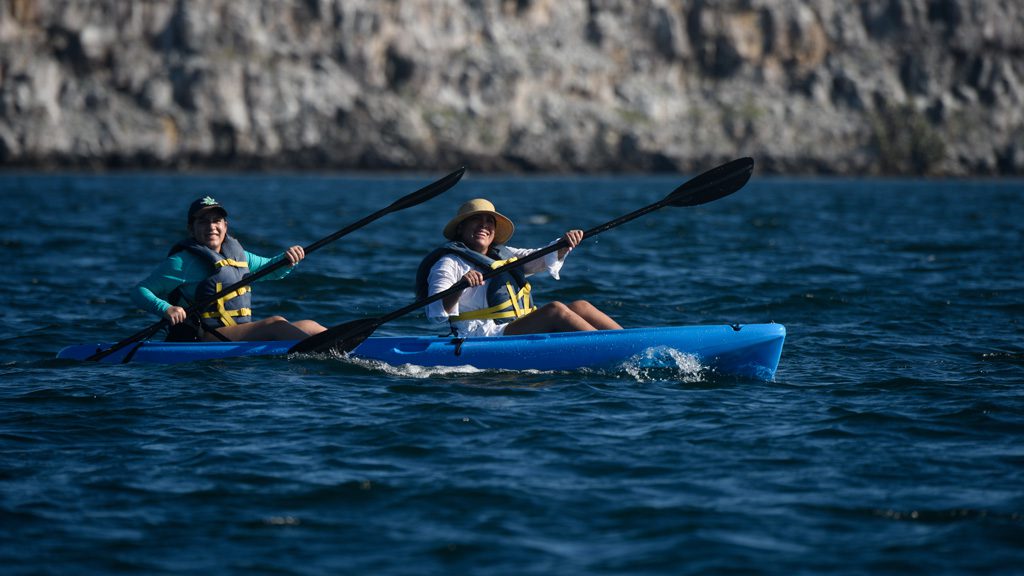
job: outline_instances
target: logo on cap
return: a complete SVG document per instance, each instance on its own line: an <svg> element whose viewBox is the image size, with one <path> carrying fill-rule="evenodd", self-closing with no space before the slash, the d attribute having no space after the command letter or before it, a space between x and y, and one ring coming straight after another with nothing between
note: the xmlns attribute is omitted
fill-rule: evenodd
<svg viewBox="0 0 1024 576"><path fill-rule="evenodd" d="M205 196L201 201L202 204L206 206L213 206L218 204L216 200L212 197L210 196Z"/></svg>

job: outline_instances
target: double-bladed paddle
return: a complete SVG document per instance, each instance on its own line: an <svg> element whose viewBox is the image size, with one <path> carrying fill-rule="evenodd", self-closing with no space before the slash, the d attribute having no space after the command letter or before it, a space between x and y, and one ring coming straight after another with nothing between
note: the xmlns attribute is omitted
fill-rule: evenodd
<svg viewBox="0 0 1024 576"><path fill-rule="evenodd" d="M367 216L304 248L305 254L309 254L329 243L334 241L388 214L417 205L433 198L453 187L461 179L465 172L465 166L438 180L414 192L395 201L387 207ZM262 269L233 284L226 287L209 297L193 304L186 309L186 313L190 315L203 310L220 298L267 275L280 268L289 264L288 259L282 259L272 265ZM85 359L89 361L97 361L132 343L147 339L169 323L168 319L163 319L151 326L118 342L106 350L99 351Z"/></svg>
<svg viewBox="0 0 1024 576"><path fill-rule="evenodd" d="M666 206L681 207L701 205L721 198L737 191L747 183L752 174L754 163L752 158L740 158L705 172L681 185L663 199L653 204L584 232L583 238L588 238ZM354 349L374 332L381 325L447 296L464 290L470 285L463 279L444 290L380 317L366 318L341 324L297 342L288 352L293 353L325 352L332 351L344 354ZM484 273L482 278L487 279L569 246L563 238L556 243Z"/></svg>

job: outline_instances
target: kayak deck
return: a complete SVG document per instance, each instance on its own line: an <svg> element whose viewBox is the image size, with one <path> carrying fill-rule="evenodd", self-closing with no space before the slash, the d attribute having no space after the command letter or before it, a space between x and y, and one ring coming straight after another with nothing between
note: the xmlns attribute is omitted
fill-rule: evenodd
<svg viewBox="0 0 1024 576"><path fill-rule="evenodd" d="M786 334L785 327L779 324L750 324L746 325L705 325L627 329L610 331L576 332L456 339L451 337L419 336L370 337L350 353L351 357L384 362L391 365L448 366L471 366L482 369L565 371L586 368L610 368L652 350L671 349L696 357L702 366L717 372L771 380L777 368ZM104 358L102 362L121 363L125 361L164 364L244 357L283 356L298 341L204 342L197 343L151 341L130 345ZM98 350L110 348L111 344L85 344L63 348L57 358L83 361Z"/></svg>

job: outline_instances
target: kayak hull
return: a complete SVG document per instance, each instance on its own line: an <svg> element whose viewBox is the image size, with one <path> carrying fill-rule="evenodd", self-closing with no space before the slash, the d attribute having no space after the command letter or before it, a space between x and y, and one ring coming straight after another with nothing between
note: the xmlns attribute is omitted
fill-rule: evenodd
<svg viewBox="0 0 1024 576"><path fill-rule="evenodd" d="M482 369L561 371L610 368L661 350L672 350L695 357L701 365L716 372L772 380L777 369L786 333L784 326L777 324L751 324L747 325L707 325L627 329L610 331L559 333L460 339L426 336L370 337L350 353L350 357L384 362L391 365L448 366L470 366ZM297 341L239 342L207 342L193 343L148 341L140 345L132 344L104 358L102 362L123 363L126 358L131 362L166 364L243 357L284 356ZM112 344L87 344L67 347L58 353L58 359L84 360L97 351L109 348Z"/></svg>

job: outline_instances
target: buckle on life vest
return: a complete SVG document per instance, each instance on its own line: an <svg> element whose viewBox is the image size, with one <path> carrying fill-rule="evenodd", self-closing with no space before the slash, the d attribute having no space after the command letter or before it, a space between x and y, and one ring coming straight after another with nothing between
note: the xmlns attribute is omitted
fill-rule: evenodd
<svg viewBox="0 0 1024 576"><path fill-rule="evenodd" d="M236 317L251 317L252 313L251 308L242 308L230 310L225 307L226 302L251 291L251 286L244 286L231 292L216 300L216 310L211 312L204 312L201 316L208 319L217 319L225 326L234 326L238 323L233 319ZM222 283L216 283L215 291L219 293L222 289Z"/></svg>
<svg viewBox="0 0 1024 576"><path fill-rule="evenodd" d="M528 283L516 293L510 282L505 284L505 288L510 296L509 300L504 301L494 306L482 309L470 311L459 315L450 317L449 321L490 320L499 320L520 318L537 309L532 304L530 296L532 286Z"/></svg>

